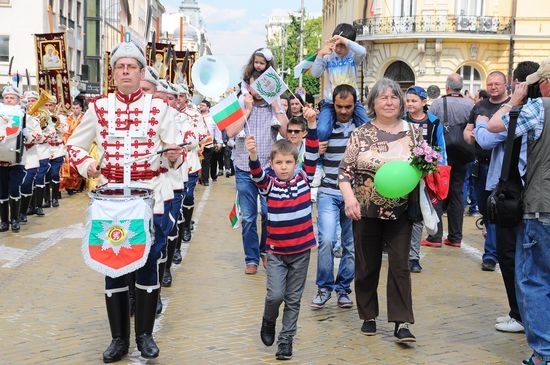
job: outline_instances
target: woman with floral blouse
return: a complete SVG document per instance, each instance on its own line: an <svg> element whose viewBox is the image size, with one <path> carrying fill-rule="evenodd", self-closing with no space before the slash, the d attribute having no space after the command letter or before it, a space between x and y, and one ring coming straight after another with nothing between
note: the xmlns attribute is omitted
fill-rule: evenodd
<svg viewBox="0 0 550 365"><path fill-rule="evenodd" d="M374 177L378 169L386 162L397 160L408 161L411 155L411 146L420 143L422 139L421 131L403 119L405 103L399 84L392 80L384 78L375 83L367 98L367 112L372 121L360 127L351 134L344 157L339 166L339 186L344 198L346 215L354 220L353 227L355 246L355 288L357 305L360 318L364 321L361 330L366 335L376 335L376 318L379 314L377 289L379 281L383 248L388 252L387 307L388 322L395 322L394 334L399 342L415 342L416 338L409 329L409 324L414 323L410 274L408 264L408 257L412 226L410 219L409 195L398 198L386 198L378 193L374 185Z"/></svg>

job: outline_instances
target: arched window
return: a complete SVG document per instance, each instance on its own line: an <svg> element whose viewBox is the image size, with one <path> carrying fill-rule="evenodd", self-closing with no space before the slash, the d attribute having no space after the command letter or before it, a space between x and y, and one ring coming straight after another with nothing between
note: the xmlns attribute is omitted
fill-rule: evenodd
<svg viewBox="0 0 550 365"><path fill-rule="evenodd" d="M385 72L383 76L393 80L399 83L402 90L406 90L409 87L415 84L415 78L413 70L405 63L401 61L396 61L389 66Z"/></svg>
<svg viewBox="0 0 550 365"><path fill-rule="evenodd" d="M471 95L475 95L478 90L482 88L482 81L480 72L473 66L465 65L456 72L462 76L464 83L463 91L468 90Z"/></svg>

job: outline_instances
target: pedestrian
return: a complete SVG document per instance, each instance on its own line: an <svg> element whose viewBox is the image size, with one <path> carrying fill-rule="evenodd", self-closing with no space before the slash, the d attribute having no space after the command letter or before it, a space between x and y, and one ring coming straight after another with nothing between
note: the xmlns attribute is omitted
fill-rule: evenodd
<svg viewBox="0 0 550 365"><path fill-rule="evenodd" d="M443 126L438 117L428 112L427 103L427 92L422 86L414 85L407 89L405 97L407 111L405 116L405 120L418 126L422 132L423 139L432 147L437 146L442 157L440 164L446 165L446 149L443 131ZM412 273L419 273L423 270L420 264L420 251L422 235L424 224L421 222L414 222L412 228L411 243L409 255L409 268ZM440 213L438 215L439 221L438 225L441 225L438 229L442 229L442 222Z"/></svg>
<svg viewBox="0 0 550 365"><path fill-rule="evenodd" d="M496 250L499 266L502 276L510 309L507 315L496 317L495 329L499 331L517 333L523 332L524 328L517 302L515 279L515 262L516 240L519 227L502 227L495 224L496 234ZM486 190L493 191L496 187L500 177L506 145L507 132L492 133L487 130L488 117L481 116L477 118L474 132L476 142L483 148L492 150L491 159L488 170L486 182ZM521 61L513 71L512 86L512 93L518 83L525 82L527 76L535 72L540 65L531 61ZM520 176L524 176L527 156L527 137L523 135L518 167Z"/></svg>
<svg viewBox="0 0 550 365"><path fill-rule="evenodd" d="M216 182L218 176L217 172L218 166L217 160L219 151L221 151L222 142L223 138L221 132L217 127L210 113L210 109L211 105L209 101L204 99L199 103L198 107L209 133L212 138L211 143L203 145L203 158L201 164L201 180L204 186L209 186L209 181Z"/></svg>
<svg viewBox="0 0 550 365"><path fill-rule="evenodd" d="M181 148L176 145L177 132L172 122L169 106L163 101L146 94L140 89L140 81L144 78L146 62L144 51L131 41L116 45L110 53L110 62L117 90L105 97L100 97L91 102L88 109L81 122L67 142L68 156L83 177L101 177L99 185L107 183L130 183L122 177L129 177L132 183L136 182L154 189L153 221L154 225L154 241L147 255L145 264L136 270L135 336L137 347L143 357L149 359L159 357L159 349L152 335L159 291L158 261L166 243L163 224L164 202L173 198L172 190L163 185L165 171L161 168L161 156L150 152L168 148L164 154L166 159L174 166L181 164L182 157ZM112 339L111 343L103 354L103 362L108 363L118 361L128 353L129 347L130 323L128 288L124 275L113 277L106 275L105 280L105 298ZM94 139L97 143L99 157L103 156L100 166L88 153ZM144 160L138 164L130 164L130 159L134 156L144 156Z"/></svg>
<svg viewBox="0 0 550 365"><path fill-rule="evenodd" d="M449 192L446 200L439 204L434 205L435 210L447 211L448 231L447 238L443 239L443 233L442 226L438 225L438 231L434 234L429 236L421 241L421 245L433 247L442 247L442 244L457 248L461 246L464 214L463 191L463 187L467 166L467 162L463 162L463 157L450 152L449 144L446 144L447 150L447 162L451 167L449 187ZM436 116L448 126L461 125L466 125L471 111L474 105L473 101L468 98L464 98L460 92L463 87L463 79L458 73L453 73L448 76L446 82L446 95L433 101L428 111Z"/></svg>
<svg viewBox="0 0 550 365"><path fill-rule="evenodd" d="M266 259L265 254L266 226L267 208L264 196L260 197L261 217L261 232L258 236L257 222L259 189L251 178L248 163L248 154L244 141L246 135L253 134L257 143L258 156L261 166L267 166L271 147L277 137L271 132L271 126L275 123L281 124L280 133L286 138L286 129L288 120L285 113L281 108L277 97L270 105L253 89L249 86L247 92L243 97L244 103L245 117L230 125L226 128L228 137L236 137L232 157L234 163L237 189L239 202L242 214L242 240L245 257L245 274L251 275L256 274L260 259L265 266ZM250 85L262 74L256 70L249 78L244 80L246 84Z"/></svg>
<svg viewBox="0 0 550 365"><path fill-rule="evenodd" d="M278 337L278 349L276 355L277 360L287 360L292 358L293 339L296 333L301 299L305 285L310 258L311 248L315 247L316 243L312 220L312 206L310 200L310 186L318 157L318 140L316 134L316 112L309 108L304 111L308 124L308 133L305 144L306 148L304 162L300 171L296 173L298 162L298 150L292 142L282 139L272 145L269 161L273 173L268 174L263 168L259 160L255 138L251 134L246 137L245 144L250 156L249 166L253 180L267 200L267 226L268 236L266 244L267 262L266 272L267 276L265 303L261 331L261 340L267 346L274 344L276 323L281 303L285 303L282 321L282 328Z"/></svg>
<svg viewBox="0 0 550 365"><path fill-rule="evenodd" d="M349 297L355 269L352 221L344 214L344 199L338 187L338 166L343 157L347 142L352 132L356 127L354 109L356 105L357 97L356 90L350 85L344 84L337 86L332 94L336 121L328 140L320 143L320 152L323 156L321 164L324 175L319 188L317 198L318 222L318 246L316 279L317 291L310 305L313 309L322 309L331 297L333 290L337 295L337 305L341 308L352 308L353 302ZM336 275L334 274L335 255L339 246L338 241L338 230L340 226L340 236L341 256Z"/></svg>
<svg viewBox="0 0 550 365"><path fill-rule="evenodd" d="M469 120L464 132L465 140L469 143L475 145L475 158L474 165L475 173L474 182L475 192L478 202L478 208L481 215L486 234L484 242L484 252L482 256L481 270L486 271L495 271L498 261L496 249L496 230L495 225L489 222L487 218L487 200L492 191L486 188L487 177L492 154L492 148L486 149L482 148L477 142L475 137L474 130L478 117L483 116L489 118L504 104L510 99L507 93L507 77L501 71L493 71L487 76L486 83L489 98L480 101L476 103L470 114Z"/></svg>
<svg viewBox="0 0 550 365"><path fill-rule="evenodd" d="M360 318L364 321L360 331L366 335L376 335L376 319L379 315L378 296L377 292L384 248L388 252L387 312L388 322L395 322L394 335L399 342L412 342L417 341L408 326L414 322L411 281L408 259L412 228L408 213L409 203L409 195L398 198L386 198L379 194L374 186L374 178L377 171L384 163L396 160L407 161L411 155L411 146L422 143L422 133L417 127L401 119L404 114L405 101L399 84L392 80L384 78L375 83L367 98L367 106L371 122L355 130L351 135L339 168L338 181L345 204L345 215L353 220L353 233L355 245L355 286L357 305Z"/></svg>
<svg viewBox="0 0 550 365"><path fill-rule="evenodd" d="M517 120L516 136L528 135L527 167L524 179L525 183L522 196L523 202L523 220L520 224L516 245L515 268L516 295L526 335L527 342L533 351L532 355L522 362L527 365L550 364L550 311L546 308L550 308L550 255L549 242L550 201L547 194L550 184L546 177L550 160L550 128L546 128L550 120L550 59L544 59L537 71L526 77L526 81L517 84L509 102L496 112L488 122L488 130L492 132L501 132L508 128L510 118L509 113L512 108L523 105ZM530 90L539 87L541 97L532 98L524 104Z"/></svg>
<svg viewBox="0 0 550 365"><path fill-rule="evenodd" d="M356 36L356 31L352 24L340 23L335 28L330 39L326 41L324 46L318 52L310 71L314 77L319 78L325 73L326 74L323 93L323 101L318 119L318 126L319 140L322 142L328 140L335 122L334 114L333 93L334 88L341 84L350 84L356 91L358 95L358 78L357 73L358 65L362 62L366 55L366 48L355 42ZM358 101L356 101L353 120L356 126L361 125L369 121L364 106Z"/></svg>

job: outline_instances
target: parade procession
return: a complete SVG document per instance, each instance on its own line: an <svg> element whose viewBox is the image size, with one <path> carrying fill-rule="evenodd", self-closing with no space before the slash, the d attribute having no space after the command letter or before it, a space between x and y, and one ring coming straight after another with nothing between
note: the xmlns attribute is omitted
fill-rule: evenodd
<svg viewBox="0 0 550 365"><path fill-rule="evenodd" d="M535 0L528 6L515 0L427 1L281 0L276 2L205 0L0 0L0 364L273 364L282 361L297 364L550 364L550 187L546 119L550 119L550 22L550 2Z"/></svg>

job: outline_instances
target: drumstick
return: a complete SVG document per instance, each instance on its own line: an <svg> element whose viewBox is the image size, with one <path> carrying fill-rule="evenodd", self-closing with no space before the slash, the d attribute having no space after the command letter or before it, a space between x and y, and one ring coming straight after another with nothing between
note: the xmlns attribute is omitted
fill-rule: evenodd
<svg viewBox="0 0 550 365"><path fill-rule="evenodd" d="M159 150L156 152L145 155L132 160L127 163L131 163L143 160L144 159L146 159L153 155L161 154L168 151L176 149L172 147L173 148L167 148ZM191 143L186 142L176 145L179 147L183 147L190 144Z"/></svg>
<svg viewBox="0 0 550 365"><path fill-rule="evenodd" d="M96 170L99 171L100 171L102 162L104 160L105 154L106 152L104 151L100 158L96 167Z"/></svg>

